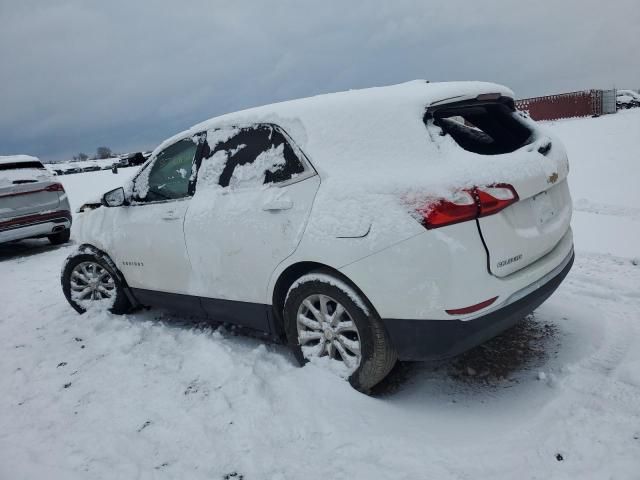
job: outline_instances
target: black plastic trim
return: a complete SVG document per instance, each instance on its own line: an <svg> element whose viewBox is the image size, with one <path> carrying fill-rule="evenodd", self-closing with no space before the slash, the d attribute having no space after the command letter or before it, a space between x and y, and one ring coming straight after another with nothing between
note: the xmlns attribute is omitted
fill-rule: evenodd
<svg viewBox="0 0 640 480"><path fill-rule="evenodd" d="M180 313L191 315L220 323L228 323L253 330L268 334L272 334L272 328L270 324L269 312L271 309L271 305L232 300L203 297L135 288L131 288L132 293L140 304L148 306L160 307Z"/></svg>
<svg viewBox="0 0 640 480"><path fill-rule="evenodd" d="M570 260L560 273L546 283L526 296L504 307L472 320L465 321L455 320L444 320L382 319L400 360L434 360L452 357L483 343L519 322L549 298L562 282L572 267L575 256L573 252Z"/></svg>

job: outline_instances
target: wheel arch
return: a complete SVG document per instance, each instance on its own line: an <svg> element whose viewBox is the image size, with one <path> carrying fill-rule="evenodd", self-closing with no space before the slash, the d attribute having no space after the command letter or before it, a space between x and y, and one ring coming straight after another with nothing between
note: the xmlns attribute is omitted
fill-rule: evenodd
<svg viewBox="0 0 640 480"><path fill-rule="evenodd" d="M113 271L114 273L122 283L123 289L132 306L136 308L139 304L127 282L126 278L122 272L117 266L116 264L107 253L93 245L88 243L83 243L78 248L69 258L71 258L76 255L83 254L92 254L100 258L106 262Z"/></svg>
<svg viewBox="0 0 640 480"><path fill-rule="evenodd" d="M302 261L290 265L280 273L274 285L272 296L272 302L271 313L273 334L279 339L284 340L285 338L283 311L287 293L295 281L304 275L313 272L321 272L330 274L343 281L353 288L372 311L377 313L374 307L359 287L349 278L337 269L326 264L312 261Z"/></svg>

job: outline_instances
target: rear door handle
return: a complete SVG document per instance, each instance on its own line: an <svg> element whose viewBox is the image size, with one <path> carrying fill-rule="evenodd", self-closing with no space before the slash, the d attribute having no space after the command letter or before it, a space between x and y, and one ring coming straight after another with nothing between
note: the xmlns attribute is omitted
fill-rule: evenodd
<svg viewBox="0 0 640 480"><path fill-rule="evenodd" d="M287 210L293 208L293 201L289 199L285 198L276 199L270 200L264 203L262 207L263 211L274 211Z"/></svg>

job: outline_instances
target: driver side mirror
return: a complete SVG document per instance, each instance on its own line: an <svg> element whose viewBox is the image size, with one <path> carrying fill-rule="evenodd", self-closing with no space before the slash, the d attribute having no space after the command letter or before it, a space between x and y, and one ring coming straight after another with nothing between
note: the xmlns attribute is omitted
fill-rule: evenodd
<svg viewBox="0 0 640 480"><path fill-rule="evenodd" d="M119 187L104 194L102 198L102 205L109 207L117 207L125 205L127 203L125 193L123 187Z"/></svg>

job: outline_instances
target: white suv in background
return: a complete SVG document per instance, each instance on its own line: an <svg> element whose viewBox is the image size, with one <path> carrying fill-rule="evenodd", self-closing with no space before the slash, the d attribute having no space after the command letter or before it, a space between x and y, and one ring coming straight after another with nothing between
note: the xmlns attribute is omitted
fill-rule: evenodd
<svg viewBox="0 0 640 480"><path fill-rule="evenodd" d="M0 243L31 238L47 237L52 244L60 244L69 241L72 219L68 199L63 187L37 158L25 155L14 155L12 156L0 156Z"/></svg>
<svg viewBox="0 0 640 480"><path fill-rule="evenodd" d="M102 306L121 314L138 305L159 306L238 325L287 341L301 363L311 360L340 369L355 388L365 392L386 376L396 361L441 358L454 355L487 340L526 316L552 294L570 269L574 258L571 228L571 201L566 179L569 170L566 153L559 141L540 131L534 122L514 110L513 93L500 85L472 82L431 84L423 80L399 85L325 95L256 108L211 119L162 143L131 182L104 195L103 206L80 213L76 226L82 244L63 266L62 285L68 301L79 312Z"/></svg>

